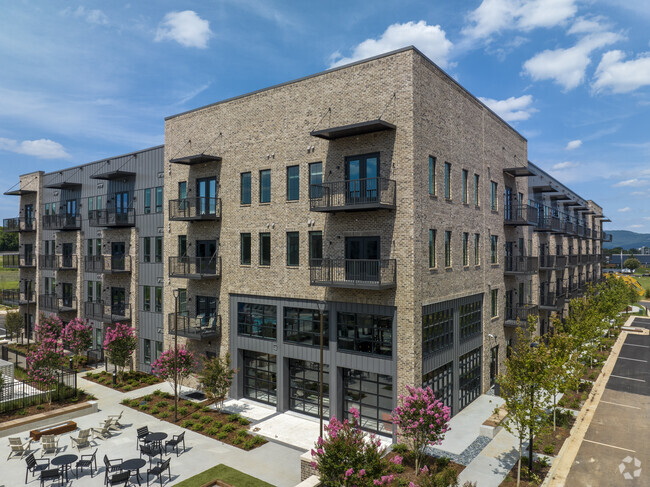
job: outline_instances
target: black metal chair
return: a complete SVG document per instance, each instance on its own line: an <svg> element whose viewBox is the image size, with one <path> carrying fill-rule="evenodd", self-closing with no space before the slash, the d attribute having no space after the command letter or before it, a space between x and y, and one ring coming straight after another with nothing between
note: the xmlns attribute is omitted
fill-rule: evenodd
<svg viewBox="0 0 650 487"><path fill-rule="evenodd" d="M108 479L108 485L111 486L122 485L127 487L130 479L130 471L122 471L112 476Z"/></svg>
<svg viewBox="0 0 650 487"><path fill-rule="evenodd" d="M106 467L104 484L108 484L109 478L109 473L114 472L120 472L122 463L123 463L123 459L108 459L107 455L105 455L103 461Z"/></svg>
<svg viewBox="0 0 650 487"><path fill-rule="evenodd" d="M149 486L149 477L152 475L157 476L161 486L163 485L162 474L166 471L168 471L168 476L171 481L170 460L171 459L167 459L154 467L147 470L147 486Z"/></svg>
<svg viewBox="0 0 650 487"><path fill-rule="evenodd" d="M76 477L79 478L79 468L90 468L91 472L91 479L94 474L94 470L97 470L96 456L98 449L96 449L92 455L81 455L81 459L77 461L75 468L76 468Z"/></svg>
<svg viewBox="0 0 650 487"><path fill-rule="evenodd" d="M36 472L42 471L46 470L50 468L50 459L35 459L33 452L25 458L27 465L26 475L25 479L25 483L27 483L29 471L31 471L33 477ZM38 463L43 462L45 463Z"/></svg>
<svg viewBox="0 0 650 487"><path fill-rule="evenodd" d="M170 446L176 451L177 457L179 456L178 445L182 443L183 449L184 452L186 448L185 445L184 436L185 432L180 433L182 434L177 435L173 435L172 439L165 442L165 453L167 453L167 447Z"/></svg>
<svg viewBox="0 0 650 487"><path fill-rule="evenodd" d="M145 438L149 433L148 426L143 426L145 427L138 428L137 431L137 443L136 447L139 448L141 444L145 444L149 443L145 440Z"/></svg>
<svg viewBox="0 0 650 487"><path fill-rule="evenodd" d="M152 459L157 456L160 456L160 460L162 461L162 454L163 452L161 448L155 447L149 445L143 444L140 448L140 458L143 454L149 457L149 463L151 467Z"/></svg>
<svg viewBox="0 0 650 487"><path fill-rule="evenodd" d="M53 480L59 481L62 477L61 471L57 468L53 469L47 469L42 471L40 475L40 486L43 487L46 481L55 481Z"/></svg>

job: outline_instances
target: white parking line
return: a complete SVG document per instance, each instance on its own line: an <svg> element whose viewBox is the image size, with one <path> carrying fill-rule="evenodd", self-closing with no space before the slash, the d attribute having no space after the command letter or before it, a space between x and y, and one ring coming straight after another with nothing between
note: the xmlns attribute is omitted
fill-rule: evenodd
<svg viewBox="0 0 650 487"><path fill-rule="evenodd" d="M586 439L583 440L586 442L587 442L600 445L602 446L606 446L612 448L618 449L626 451L633 453L637 453L633 450L624 448L616 446L598 442Z"/></svg>
<svg viewBox="0 0 650 487"><path fill-rule="evenodd" d="M633 378L621 376L611 374L610 377L620 378L623 379L636 381L643 382L645 383L646 381L645 380Z"/></svg>
<svg viewBox="0 0 650 487"><path fill-rule="evenodd" d="M617 403L601 400L600 402L617 406L631 408L640 410L642 408L638 407Z"/></svg>
<svg viewBox="0 0 650 487"><path fill-rule="evenodd" d="M650 346L642 345L627 343L623 343L623 345L628 346L632 346L644 348L650 348Z"/></svg>
<svg viewBox="0 0 650 487"><path fill-rule="evenodd" d="M627 360L640 362L647 363L647 360L636 359L634 358L623 357L619 355L619 357L617 358Z"/></svg>

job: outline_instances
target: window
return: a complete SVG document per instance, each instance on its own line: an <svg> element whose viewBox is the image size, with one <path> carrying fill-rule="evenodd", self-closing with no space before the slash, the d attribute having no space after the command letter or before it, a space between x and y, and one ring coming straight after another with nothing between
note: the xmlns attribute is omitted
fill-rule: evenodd
<svg viewBox="0 0 650 487"><path fill-rule="evenodd" d="M492 181L491 182L491 210L493 211L497 211L498 209L498 197L497 192L498 186L496 182Z"/></svg>
<svg viewBox="0 0 650 487"><path fill-rule="evenodd" d="M451 267L452 263L451 246L451 231L445 231L445 267Z"/></svg>
<svg viewBox="0 0 650 487"><path fill-rule="evenodd" d="M321 262L323 255L323 248L322 231L314 231L309 233L309 261L310 265L318 266Z"/></svg>
<svg viewBox="0 0 650 487"><path fill-rule="evenodd" d="M465 232L464 232L462 237L463 241L463 265L468 267L469 263L468 247L469 245L469 233Z"/></svg>
<svg viewBox="0 0 650 487"><path fill-rule="evenodd" d="M89 197L88 200L88 217L90 218L93 213L94 199L93 197ZM46 214L49 214L49 204L47 204L46 207Z"/></svg>
<svg viewBox="0 0 650 487"><path fill-rule="evenodd" d="M430 228L429 233L429 268L436 268L436 230Z"/></svg>
<svg viewBox="0 0 650 487"><path fill-rule="evenodd" d="M474 233L474 264L476 265L480 265L480 234L476 233L475 235Z"/></svg>
<svg viewBox="0 0 650 487"><path fill-rule="evenodd" d="M392 355L392 316L373 315L358 313L338 313L338 328L337 332L338 336L337 341L339 351L349 351L374 355Z"/></svg>
<svg viewBox="0 0 650 487"><path fill-rule="evenodd" d="M459 403L461 410L469 404L481 394L481 349L480 347L468 353L463 355L459 359Z"/></svg>
<svg viewBox="0 0 650 487"><path fill-rule="evenodd" d="M147 263L151 262L151 237L144 237L143 240L143 262Z"/></svg>
<svg viewBox="0 0 650 487"><path fill-rule="evenodd" d="M474 302L461 305L459 311L459 328L461 341L481 333L482 315L482 301L474 301Z"/></svg>
<svg viewBox="0 0 650 487"><path fill-rule="evenodd" d="M313 416L319 417L319 363L293 359L289 359L289 382L290 386L289 395L289 409ZM329 378L329 365L323 364L323 416L329 419L329 396L328 392Z"/></svg>
<svg viewBox="0 0 650 487"><path fill-rule="evenodd" d="M155 261L156 263L160 263L162 262L163 250L163 238L162 236L158 236L156 237L155 238Z"/></svg>
<svg viewBox="0 0 650 487"><path fill-rule="evenodd" d="M429 156L429 195L436 195L436 176L435 172L436 166L436 158L432 156Z"/></svg>
<svg viewBox="0 0 650 487"><path fill-rule="evenodd" d="M271 237L270 233L259 233L259 264L265 266L270 266L271 260Z"/></svg>
<svg viewBox="0 0 650 487"><path fill-rule="evenodd" d="M437 311L423 315L422 320L422 352L424 358L428 357L439 351L452 346L453 342L453 309L449 308L443 310Z"/></svg>
<svg viewBox="0 0 650 487"><path fill-rule="evenodd" d="M287 200L292 201L299 200L299 166L293 166L287 167Z"/></svg>
<svg viewBox="0 0 650 487"><path fill-rule="evenodd" d="M237 304L237 317L238 335L259 338L275 340L277 335L277 306L240 302Z"/></svg>
<svg viewBox="0 0 650 487"><path fill-rule="evenodd" d="M284 307L284 319L283 326L285 342L297 343L302 345L315 346L320 346L320 315L319 310ZM329 342L329 326L328 311L323 311L323 342L324 348L328 348Z"/></svg>
<svg viewBox="0 0 650 487"><path fill-rule="evenodd" d="M146 365L150 365L151 363L151 341L148 339L144 339L143 342L143 349L144 347L143 356L144 364Z"/></svg>
<svg viewBox="0 0 650 487"><path fill-rule="evenodd" d="M144 190L144 213L147 214L151 213L151 188L148 188Z"/></svg>
<svg viewBox="0 0 650 487"><path fill-rule="evenodd" d="M149 286L143 286L143 311L150 311L151 309L151 287Z"/></svg>
<svg viewBox="0 0 650 487"><path fill-rule="evenodd" d="M393 407L392 400L393 393L392 376L343 368L343 402L344 418L352 422L353 418L350 408L354 408L359 411L361 428L382 433L386 435L392 434L392 423L389 418Z"/></svg>
<svg viewBox="0 0 650 487"><path fill-rule="evenodd" d="M163 187L156 187L155 190L156 201L155 212L160 214L163 210Z"/></svg>
<svg viewBox="0 0 650 487"><path fill-rule="evenodd" d="M155 287L155 312L162 312L162 287Z"/></svg>
<svg viewBox="0 0 650 487"><path fill-rule="evenodd" d="M479 196L479 176L478 174L474 174L474 205L478 207L480 203Z"/></svg>
<svg viewBox="0 0 650 487"><path fill-rule="evenodd" d="M245 350L243 354L244 396L257 401L273 404L277 404L277 356L264 353Z"/></svg>
<svg viewBox="0 0 650 487"><path fill-rule="evenodd" d="M187 236L185 235L178 235L177 243L178 247L178 256L182 257L187 256Z"/></svg>
<svg viewBox="0 0 650 487"><path fill-rule="evenodd" d="M251 205L251 172L245 172L240 174L240 204L245 205Z"/></svg>
<svg viewBox="0 0 650 487"><path fill-rule="evenodd" d="M102 254L102 247L101 238L97 238L96 241L96 250L95 255L99 255L98 256Z"/></svg>
<svg viewBox="0 0 650 487"><path fill-rule="evenodd" d="M93 301L94 282L92 281L87 281L87 301L89 302L93 302L94 300Z"/></svg>
<svg viewBox="0 0 650 487"><path fill-rule="evenodd" d="M491 292L491 307L490 311L491 313L491 317L494 318L498 316L498 289L492 289Z"/></svg>
<svg viewBox="0 0 650 487"><path fill-rule="evenodd" d="M491 264L497 264L498 262L498 236L496 235L490 235L490 260Z"/></svg>
<svg viewBox="0 0 650 487"><path fill-rule="evenodd" d="M444 183L445 199L451 199L451 164L446 162L444 166Z"/></svg>
<svg viewBox="0 0 650 487"><path fill-rule="evenodd" d="M251 233L240 233L240 265L251 265Z"/></svg>
<svg viewBox="0 0 650 487"><path fill-rule="evenodd" d="M422 380L422 388L431 387L435 397L443 402L444 405L452 409L453 404L453 361L423 375Z"/></svg>
<svg viewBox="0 0 650 487"><path fill-rule="evenodd" d="M464 169L462 171L462 202L465 204L469 203L468 202L468 171Z"/></svg>
<svg viewBox="0 0 650 487"><path fill-rule="evenodd" d="M320 198L322 195L322 162L318 162L309 164L309 181L310 187L309 194L310 198Z"/></svg>
<svg viewBox="0 0 650 487"><path fill-rule="evenodd" d="M286 254L287 266L299 266L299 232L287 232L286 237Z"/></svg>
<svg viewBox="0 0 650 487"><path fill-rule="evenodd" d="M259 187L259 203L269 203L271 200L271 169L263 170L259 172L260 176Z"/></svg>
<svg viewBox="0 0 650 487"><path fill-rule="evenodd" d="M158 360L162 354L163 352L163 342L159 341L155 341L155 354L154 361Z"/></svg>

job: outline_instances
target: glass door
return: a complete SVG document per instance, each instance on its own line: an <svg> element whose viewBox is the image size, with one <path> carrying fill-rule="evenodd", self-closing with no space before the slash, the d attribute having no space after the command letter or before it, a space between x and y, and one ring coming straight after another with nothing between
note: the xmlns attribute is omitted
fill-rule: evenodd
<svg viewBox="0 0 650 487"><path fill-rule="evenodd" d="M63 306L68 308L72 307L73 295L72 284L70 283L62 283L62 296Z"/></svg>
<svg viewBox="0 0 650 487"><path fill-rule="evenodd" d="M66 200L66 210L65 221L66 225L76 225L77 205L77 200Z"/></svg>
<svg viewBox="0 0 650 487"><path fill-rule="evenodd" d="M196 265L198 274L216 274L216 240L196 240L196 253L197 261Z"/></svg>
<svg viewBox="0 0 650 487"><path fill-rule="evenodd" d="M504 216L504 220L508 221L512 220L513 192L511 187L505 185L505 195Z"/></svg>
<svg viewBox="0 0 650 487"><path fill-rule="evenodd" d="M31 228L33 224L34 214L34 212L33 205L29 204L30 205L25 205L25 227L27 228Z"/></svg>
<svg viewBox="0 0 650 487"><path fill-rule="evenodd" d="M351 204L359 204L370 203L378 201L379 154L371 154L367 155L350 157L346 158L345 167L346 191L346 203Z"/></svg>
<svg viewBox="0 0 650 487"><path fill-rule="evenodd" d="M115 194L115 213L116 223L127 223L128 221L129 196L128 192L119 192Z"/></svg>
<svg viewBox="0 0 650 487"><path fill-rule="evenodd" d="M197 204L198 213L201 215L214 214L216 213L216 178L211 178L197 179L197 195L198 199Z"/></svg>
<svg viewBox="0 0 650 487"><path fill-rule="evenodd" d="M125 270L125 242L111 242L111 269L115 271L116 270Z"/></svg>
<svg viewBox="0 0 650 487"><path fill-rule="evenodd" d="M126 306L126 293L124 288L111 287L111 314L118 316L126 316L125 310Z"/></svg>
<svg viewBox="0 0 650 487"><path fill-rule="evenodd" d="M72 268L73 252L73 243L64 243L62 246L62 267L68 268Z"/></svg>
<svg viewBox="0 0 650 487"><path fill-rule="evenodd" d="M380 241L379 237L346 237L345 243L346 249L345 262L346 280L359 281L379 281L379 273Z"/></svg>
<svg viewBox="0 0 650 487"><path fill-rule="evenodd" d="M490 386L494 386L496 378L498 374L498 345L497 345L491 349L490 364Z"/></svg>

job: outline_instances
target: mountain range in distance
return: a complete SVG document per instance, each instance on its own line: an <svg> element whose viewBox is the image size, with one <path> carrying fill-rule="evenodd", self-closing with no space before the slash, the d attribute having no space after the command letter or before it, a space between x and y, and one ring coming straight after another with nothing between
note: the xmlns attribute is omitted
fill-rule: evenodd
<svg viewBox="0 0 650 487"><path fill-rule="evenodd" d="M646 247L650 247L650 234L639 233L623 230L606 230L606 233L612 234L612 242L603 242L603 248L612 249L610 248L620 247L624 249L628 249L633 248L637 249L644 246Z"/></svg>

